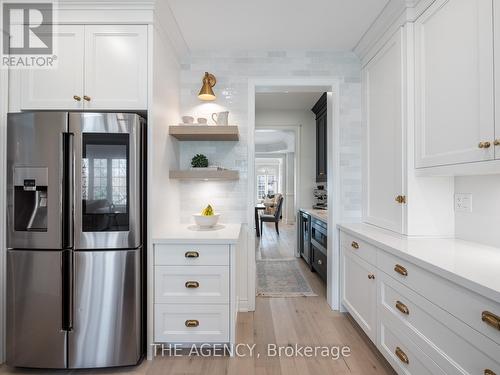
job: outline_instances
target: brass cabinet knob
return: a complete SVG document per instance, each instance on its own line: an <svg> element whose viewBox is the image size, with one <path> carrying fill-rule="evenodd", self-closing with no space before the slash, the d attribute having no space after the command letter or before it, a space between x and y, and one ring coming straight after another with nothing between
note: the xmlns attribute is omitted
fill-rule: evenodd
<svg viewBox="0 0 500 375"><path fill-rule="evenodd" d="M195 281L186 281L185 286L187 288L198 288L199 286L199 282Z"/></svg>
<svg viewBox="0 0 500 375"><path fill-rule="evenodd" d="M500 139L496 139L494 142L495 147L496 146L499 146L500 144Z"/></svg>
<svg viewBox="0 0 500 375"><path fill-rule="evenodd" d="M198 327L199 325L199 321L197 320L186 320L185 322L185 326L190 328L194 327Z"/></svg>
<svg viewBox="0 0 500 375"><path fill-rule="evenodd" d="M496 373L489 369L485 369L484 371L484 375L496 375Z"/></svg>
<svg viewBox="0 0 500 375"><path fill-rule="evenodd" d="M359 249L359 245L356 241L352 241L351 246L351 247L355 249Z"/></svg>
<svg viewBox="0 0 500 375"><path fill-rule="evenodd" d="M368 277L368 279L372 279L371 280L375 279L375 275L373 274L369 274Z"/></svg>
<svg viewBox="0 0 500 375"><path fill-rule="evenodd" d="M188 251L185 253L185 257L188 258L197 258L199 257L199 253L196 251Z"/></svg>
<svg viewBox="0 0 500 375"><path fill-rule="evenodd" d="M398 264L396 264L394 268L394 271L398 273L403 276L408 276L408 272L406 268Z"/></svg>
<svg viewBox="0 0 500 375"><path fill-rule="evenodd" d="M84 95L83 98L85 101L91 101L91 97L90 97L86 95Z"/></svg>
<svg viewBox="0 0 500 375"><path fill-rule="evenodd" d="M482 321L486 323L488 325L498 330L500 330L500 316L498 316L488 311L483 311L482 314Z"/></svg>
<svg viewBox="0 0 500 375"><path fill-rule="evenodd" d="M487 141L483 142L480 142L478 146L478 147L482 149L485 148L483 149L488 149L491 145L491 143Z"/></svg>
<svg viewBox="0 0 500 375"><path fill-rule="evenodd" d="M409 310L407 306L400 301L396 301L396 303L395 307L402 313L406 315L409 315Z"/></svg>
<svg viewBox="0 0 500 375"><path fill-rule="evenodd" d="M406 203L406 196L402 195L398 195L395 199L395 201L401 204Z"/></svg>
<svg viewBox="0 0 500 375"><path fill-rule="evenodd" d="M77 95L74 95L73 98L74 100L79 102L80 100L81 102L81 97Z"/></svg>
<svg viewBox="0 0 500 375"><path fill-rule="evenodd" d="M401 361L402 362L406 364L409 364L409 359L405 352L400 348L398 346L395 350L395 353L396 355Z"/></svg>

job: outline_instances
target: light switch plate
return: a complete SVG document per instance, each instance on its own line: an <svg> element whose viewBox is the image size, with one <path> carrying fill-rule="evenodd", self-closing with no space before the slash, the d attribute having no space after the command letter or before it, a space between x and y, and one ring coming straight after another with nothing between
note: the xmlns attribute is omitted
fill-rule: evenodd
<svg viewBox="0 0 500 375"><path fill-rule="evenodd" d="M470 193L459 193L455 194L454 199L455 212L466 212L471 213L472 211L472 194Z"/></svg>

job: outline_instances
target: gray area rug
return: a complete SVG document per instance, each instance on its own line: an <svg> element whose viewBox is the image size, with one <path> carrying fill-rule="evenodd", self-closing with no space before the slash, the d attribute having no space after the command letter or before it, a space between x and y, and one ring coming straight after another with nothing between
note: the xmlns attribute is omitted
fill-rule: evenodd
<svg viewBox="0 0 500 375"><path fill-rule="evenodd" d="M295 259L288 259L284 260L259 260L256 262L257 274L257 296L272 297L289 297L312 296L318 296L313 291L300 270Z"/></svg>

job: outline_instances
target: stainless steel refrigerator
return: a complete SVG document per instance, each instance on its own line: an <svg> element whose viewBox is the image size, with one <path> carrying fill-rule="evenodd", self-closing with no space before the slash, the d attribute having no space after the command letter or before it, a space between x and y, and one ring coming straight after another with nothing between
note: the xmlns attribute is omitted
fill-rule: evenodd
<svg viewBox="0 0 500 375"><path fill-rule="evenodd" d="M85 368L135 365L142 357L142 268L144 176L144 120L136 114L109 113L27 112L8 115L7 170L7 363L12 366L43 368Z"/></svg>

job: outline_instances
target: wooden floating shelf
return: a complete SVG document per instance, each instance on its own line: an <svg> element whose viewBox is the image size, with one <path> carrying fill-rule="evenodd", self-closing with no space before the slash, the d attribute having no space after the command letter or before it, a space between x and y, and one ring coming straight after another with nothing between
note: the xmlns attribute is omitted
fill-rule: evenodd
<svg viewBox="0 0 500 375"><path fill-rule="evenodd" d="M181 141L239 141L239 135L238 126L224 126L202 125L171 125L169 128L169 134L177 139Z"/></svg>
<svg viewBox="0 0 500 375"><path fill-rule="evenodd" d="M172 170L169 172L169 176L171 179L192 180L239 180L239 171L233 170L213 170L199 169L201 170L193 169L187 170Z"/></svg>

